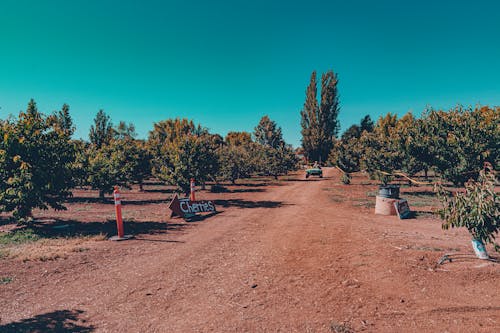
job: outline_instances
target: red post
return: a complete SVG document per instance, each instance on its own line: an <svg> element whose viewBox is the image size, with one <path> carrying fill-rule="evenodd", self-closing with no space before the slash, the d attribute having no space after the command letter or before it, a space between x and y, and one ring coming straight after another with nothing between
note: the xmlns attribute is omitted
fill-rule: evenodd
<svg viewBox="0 0 500 333"><path fill-rule="evenodd" d="M193 178L191 178L190 183L190 201L195 201L195 179Z"/></svg>
<svg viewBox="0 0 500 333"><path fill-rule="evenodd" d="M121 207L121 199L119 190L118 186L115 186L114 195L115 207L116 215L117 227L118 235L119 239L124 237L124 232L122 216Z"/></svg>

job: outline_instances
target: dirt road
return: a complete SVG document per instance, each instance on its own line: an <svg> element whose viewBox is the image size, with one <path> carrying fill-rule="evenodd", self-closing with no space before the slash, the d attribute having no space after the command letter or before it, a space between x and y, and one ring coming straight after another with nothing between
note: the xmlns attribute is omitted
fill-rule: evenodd
<svg viewBox="0 0 500 333"><path fill-rule="evenodd" d="M437 260L446 251L471 252L467 233L460 231L443 232L438 221L432 218L402 221L395 217L373 216L373 209L353 204L355 199L366 194L366 188L359 185L340 185L334 170L327 169L324 179L292 179L267 187L246 188L219 201L220 214L186 226L173 219L169 221L172 230L167 233L147 234L127 242L98 242L90 251L49 263L18 263L2 268L2 274L17 274L16 283L0 286L0 332L45 325L52 320L55 328L62 321L76 332L260 332L330 332L348 327L354 331L383 332L500 332L500 265L481 261L456 262L436 267ZM345 199L336 201L334 194Z"/></svg>

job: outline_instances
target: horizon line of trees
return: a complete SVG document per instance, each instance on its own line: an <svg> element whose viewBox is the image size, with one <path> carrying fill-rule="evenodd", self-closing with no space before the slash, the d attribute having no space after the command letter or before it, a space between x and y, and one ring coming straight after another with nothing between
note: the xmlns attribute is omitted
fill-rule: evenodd
<svg viewBox="0 0 500 333"><path fill-rule="evenodd" d="M427 108L419 118L409 112L399 118L396 114L389 113L380 117L374 125L369 116L365 116L358 125L353 125L344 132L340 139L336 139L328 160L330 164L338 166L348 174L363 170L367 171L373 179L378 179L384 184L392 179L382 172L392 173L398 170L412 176L422 172L427 177L429 171L454 185L461 186L470 179L477 179L479 172L487 162L494 166L497 171L500 165L500 107L478 106L474 108L458 106L448 111Z"/></svg>
<svg viewBox="0 0 500 333"><path fill-rule="evenodd" d="M491 163L498 171L500 164L500 107L479 106L466 108L459 106L447 111L428 108L419 119L410 112L400 118L395 114L390 113L380 117L375 124L369 115L365 116L358 125L352 125L338 139L339 129L338 115L340 110L337 74L330 70L321 75L321 80L318 99L317 71L312 72L301 114L302 149L307 160L338 166L347 173L345 180L349 183L350 173L362 170L367 171L373 179L379 179L383 184L391 180L384 172L402 171L412 176L422 171L426 176L430 170L445 180L461 186L470 178L476 179L485 162Z"/></svg>
<svg viewBox="0 0 500 333"><path fill-rule="evenodd" d="M224 138L218 134L213 134L206 128L187 119L168 119L155 123L146 140L136 139L135 125L121 121L115 127L108 115L102 110L98 112L90 129L88 141L71 139L75 129L67 104L63 105L62 109L46 116L38 111L35 101L31 99L25 112L21 111L18 116L0 120L0 211L12 213L14 218L21 222L30 220L33 208L64 210L64 201L72 195L71 190L76 187L89 187L99 191L100 199L112 191L114 185L129 187L133 184L138 184L141 190L145 180L154 177L185 193L189 192L191 177L204 187L207 181L235 181L256 174L277 177L295 169L298 163L293 148L283 140L281 128L267 116L263 116L252 133L231 131Z"/></svg>

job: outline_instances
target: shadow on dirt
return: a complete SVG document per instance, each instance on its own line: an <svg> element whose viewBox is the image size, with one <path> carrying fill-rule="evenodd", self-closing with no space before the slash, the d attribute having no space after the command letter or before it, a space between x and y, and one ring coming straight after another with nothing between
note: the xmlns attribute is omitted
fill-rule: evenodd
<svg viewBox="0 0 500 333"><path fill-rule="evenodd" d="M186 243L183 241L170 240L156 239L149 239L138 237L134 237L133 240L140 241L152 242L167 243Z"/></svg>
<svg viewBox="0 0 500 333"><path fill-rule="evenodd" d="M405 189L402 189L401 194L411 195L416 196L425 196L436 197L436 193L432 191L409 191Z"/></svg>
<svg viewBox="0 0 500 333"><path fill-rule="evenodd" d="M69 198L64 202L69 203L84 203L101 204L105 204L114 205L114 200L110 198L100 199L101 198L83 197L72 197L74 198ZM159 199L137 200L127 200L125 196L122 200L122 205L141 205L156 204L160 204L169 202L169 199L165 198L166 199Z"/></svg>
<svg viewBox="0 0 500 333"><path fill-rule="evenodd" d="M231 187L229 186L248 187L264 187L269 185L269 184L265 182L261 182L255 183L256 182L252 183L236 183L234 184L230 183L226 184L222 184L220 185Z"/></svg>
<svg viewBox="0 0 500 333"><path fill-rule="evenodd" d="M255 188L255 189L250 188L248 189L239 189L229 190L228 193L259 193L266 192L266 190L264 189Z"/></svg>
<svg viewBox="0 0 500 333"><path fill-rule="evenodd" d="M34 316L34 317L3 325L0 325L0 332L10 333L25 332L59 332L63 333L68 332L75 332L79 333L92 332L96 329L91 325L87 325L85 320L79 318L84 311L80 310L61 310Z"/></svg>
<svg viewBox="0 0 500 333"><path fill-rule="evenodd" d="M69 197L63 202L68 203L93 203L108 204L112 204L114 203L112 198L107 198L102 199L98 197Z"/></svg>
<svg viewBox="0 0 500 333"><path fill-rule="evenodd" d="M217 212L212 212L207 214L201 215L196 215L185 220L188 222L200 222L205 220L209 218L219 214L223 212L220 211L215 211Z"/></svg>
<svg viewBox="0 0 500 333"><path fill-rule="evenodd" d="M322 181L330 179L333 179L330 177L324 177L322 178L310 178L304 179L306 178L299 179L301 178L293 179L282 179L283 182L309 182L318 181Z"/></svg>
<svg viewBox="0 0 500 333"><path fill-rule="evenodd" d="M108 220L105 222L83 222L72 220L56 220L54 221L42 222L32 225L31 228L38 236L45 238L74 237L103 235L107 237L115 235L117 231L116 222L113 220ZM179 231L186 227L186 223L175 223L157 222L145 221L147 222L124 221L124 229L127 234L139 235L144 234L162 234L171 231Z"/></svg>
<svg viewBox="0 0 500 333"><path fill-rule="evenodd" d="M277 201L248 201L240 199L230 199L226 200L215 200L215 204L224 207L228 207L249 208L278 208L284 206L283 202Z"/></svg>
<svg viewBox="0 0 500 333"><path fill-rule="evenodd" d="M11 217L1 216L0 217L0 226L15 223L15 222Z"/></svg>
<svg viewBox="0 0 500 333"><path fill-rule="evenodd" d="M174 189L144 189L143 192L148 193L160 193L171 194L176 192L176 190Z"/></svg>

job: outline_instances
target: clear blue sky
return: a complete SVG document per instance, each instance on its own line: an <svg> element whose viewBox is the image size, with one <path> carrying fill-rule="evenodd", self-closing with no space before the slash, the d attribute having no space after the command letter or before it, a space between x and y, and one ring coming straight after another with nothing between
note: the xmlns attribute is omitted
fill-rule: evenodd
<svg viewBox="0 0 500 333"><path fill-rule="evenodd" d="M459 103L467 106L478 104L500 105L500 1L314 1L234 1L197 1L15 0L0 0L0 118L25 108L29 99L34 97L41 112L48 113L68 102L77 127L76 137L86 138L92 120L99 109L104 109L116 124L120 120L134 123L140 136L145 137L155 121L175 117L189 118L224 136L229 130L252 131L262 115L267 114L283 128L285 140L295 146L300 144L300 112L311 72L332 69L340 75L341 121L342 131L368 114L375 118L388 112L404 113L412 109L418 115L427 104L439 108L450 108Z"/></svg>

